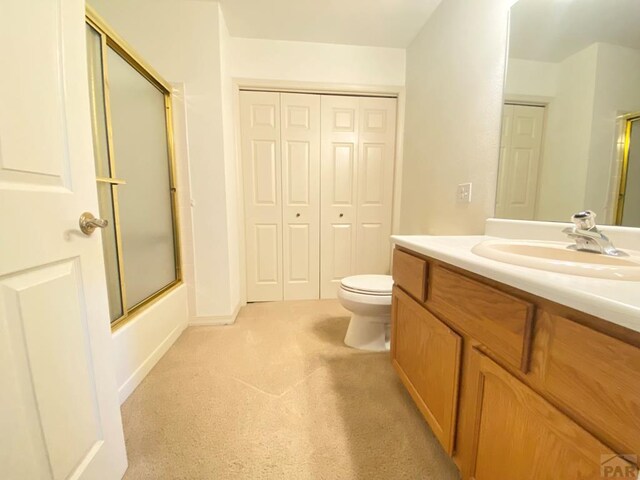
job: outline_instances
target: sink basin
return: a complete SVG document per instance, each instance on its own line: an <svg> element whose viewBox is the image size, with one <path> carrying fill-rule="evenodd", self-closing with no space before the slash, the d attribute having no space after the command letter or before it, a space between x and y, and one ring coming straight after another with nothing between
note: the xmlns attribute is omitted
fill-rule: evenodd
<svg viewBox="0 0 640 480"><path fill-rule="evenodd" d="M624 250L630 256L617 257L578 251L566 248L571 244L558 242L493 239L484 241L472 247L472 252L477 255L502 262L536 269L596 278L633 281L640 281L640 252Z"/></svg>

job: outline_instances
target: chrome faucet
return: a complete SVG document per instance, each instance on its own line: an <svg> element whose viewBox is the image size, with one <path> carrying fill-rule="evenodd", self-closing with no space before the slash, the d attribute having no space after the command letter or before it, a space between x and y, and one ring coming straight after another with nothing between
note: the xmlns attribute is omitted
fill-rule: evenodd
<svg viewBox="0 0 640 480"><path fill-rule="evenodd" d="M625 253L615 248L611 241L597 227L595 223L596 214L589 210L573 214L571 219L575 227L567 227L562 231L575 241L575 245L571 245L570 248L580 251L595 253L613 256L626 256Z"/></svg>

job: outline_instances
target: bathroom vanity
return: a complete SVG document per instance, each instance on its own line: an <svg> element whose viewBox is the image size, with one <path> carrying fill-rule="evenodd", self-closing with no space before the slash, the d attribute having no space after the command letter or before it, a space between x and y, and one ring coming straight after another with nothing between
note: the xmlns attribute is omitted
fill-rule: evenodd
<svg viewBox="0 0 640 480"><path fill-rule="evenodd" d="M397 373L445 451L454 459L464 479L599 479L607 471L634 471L640 449L640 282L595 279L531 269L490 260L471 253L471 247L491 237L406 237L394 237L391 361Z"/></svg>

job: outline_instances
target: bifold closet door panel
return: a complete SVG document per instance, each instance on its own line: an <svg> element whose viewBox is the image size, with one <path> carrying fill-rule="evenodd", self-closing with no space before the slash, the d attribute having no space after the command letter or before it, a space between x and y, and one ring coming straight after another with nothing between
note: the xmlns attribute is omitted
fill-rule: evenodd
<svg viewBox="0 0 640 480"><path fill-rule="evenodd" d="M282 211L281 182L282 176L280 142L280 94L270 92L254 92L242 91L240 95L241 153L244 183L245 231L247 282L247 301L270 301L283 299L282 242Z"/></svg>
<svg viewBox="0 0 640 480"><path fill-rule="evenodd" d="M359 98L343 96L322 96L321 101L321 276L321 298L335 298L341 279L354 273L356 265L356 234L358 153Z"/></svg>
<svg viewBox="0 0 640 480"><path fill-rule="evenodd" d="M385 98L360 97L360 112L358 151L358 176L356 243L356 274L389 274L391 248L390 245L395 149L396 115L396 98Z"/></svg>
<svg viewBox="0 0 640 480"><path fill-rule="evenodd" d="M320 96L311 94L284 94L280 95L281 115L282 194L283 244L283 275L285 300L319 298L320 234Z"/></svg>

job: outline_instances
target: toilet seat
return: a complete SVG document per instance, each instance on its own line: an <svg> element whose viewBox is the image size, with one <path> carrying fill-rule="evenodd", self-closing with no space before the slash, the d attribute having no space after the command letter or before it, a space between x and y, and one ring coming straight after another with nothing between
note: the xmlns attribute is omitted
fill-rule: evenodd
<svg viewBox="0 0 640 480"><path fill-rule="evenodd" d="M339 299L364 305L391 305L392 301L392 297L391 293L387 294L375 294L356 292L340 287L337 293Z"/></svg>
<svg viewBox="0 0 640 480"><path fill-rule="evenodd" d="M341 289L344 291L366 296L375 296L388 297L392 295L393 280L390 275L357 275L343 278L341 282Z"/></svg>

